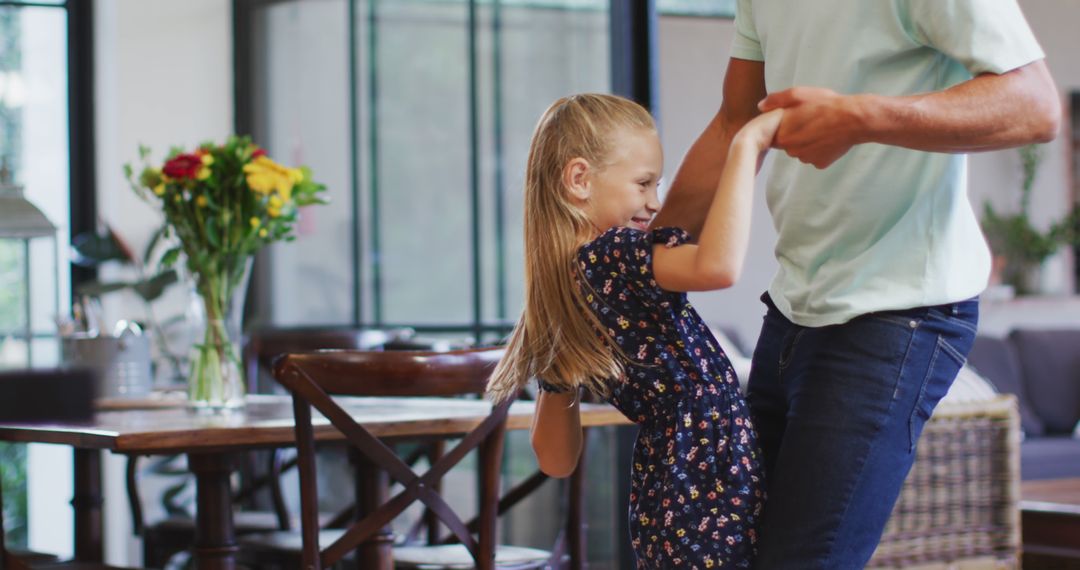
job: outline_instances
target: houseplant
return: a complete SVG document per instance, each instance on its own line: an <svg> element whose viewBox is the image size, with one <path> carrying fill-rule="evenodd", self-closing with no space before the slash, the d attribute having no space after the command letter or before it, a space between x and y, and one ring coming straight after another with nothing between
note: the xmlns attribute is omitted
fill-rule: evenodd
<svg viewBox="0 0 1080 570"><path fill-rule="evenodd" d="M205 326L201 341L192 351L188 380L188 405L197 410L219 410L242 406L245 391L238 349L239 317L253 254L271 242L294 239L293 230L301 207L325 202L322 197L325 187L313 181L307 168L291 168L276 163L248 138L233 136L222 144L204 143L193 150L173 149L160 168L151 164L147 147L139 148L143 167L137 178L131 165L125 165L125 172L134 190L144 199L162 210L167 236L178 243L162 256L161 266L168 268L182 258L205 313Z"/></svg>
<svg viewBox="0 0 1080 570"><path fill-rule="evenodd" d="M1011 214L999 214L989 202L985 202L981 225L984 234L1001 270L1001 282L1011 286L1019 296L1037 292L1039 272L1045 260L1055 253L1068 234L1069 218L1053 224L1045 231L1041 231L1033 226L1029 217L1031 192L1042 157L1040 145L1027 145L1019 149L1023 174L1022 178L1019 211Z"/></svg>

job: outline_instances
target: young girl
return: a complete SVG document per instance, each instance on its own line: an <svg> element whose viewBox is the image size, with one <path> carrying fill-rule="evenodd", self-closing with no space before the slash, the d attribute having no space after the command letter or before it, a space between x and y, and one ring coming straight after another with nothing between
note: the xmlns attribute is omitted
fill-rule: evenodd
<svg viewBox="0 0 1080 570"><path fill-rule="evenodd" d="M535 130L528 158L525 186L525 309L488 387L493 399L512 398L531 377L539 380L540 392L532 427L532 444L542 470L558 478L572 473L582 449L578 397L580 387L604 396L640 428L634 452L629 515L638 568L749 568L764 498L760 458L750 417L730 363L684 292L730 287L740 270L746 247L755 170L760 155L769 147L780 119L778 112L758 116L735 136L698 244L690 244L687 232L674 227L647 229L658 208L657 187L662 171L662 154L655 126L647 110L628 100L611 95L583 94L560 99L546 111Z"/></svg>

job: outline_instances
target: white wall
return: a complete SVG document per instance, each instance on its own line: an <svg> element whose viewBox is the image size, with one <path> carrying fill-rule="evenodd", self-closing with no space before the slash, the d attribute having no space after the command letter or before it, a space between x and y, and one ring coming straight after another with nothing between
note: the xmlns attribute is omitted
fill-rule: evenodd
<svg viewBox="0 0 1080 570"><path fill-rule="evenodd" d="M724 19L663 17L659 29L660 89L660 113L662 124L662 141L665 151L665 175L671 177L689 146L719 107L723 74L726 67L733 30L733 21ZM759 330L763 306L757 299L768 285L776 269L772 251L776 238L760 186L754 206L752 237L744 275L736 286L727 291L693 295L692 300L708 323L735 326L745 343L752 345ZM1020 0L1030 24L1048 55L1047 61L1062 93L1080 89L1080 65L1075 57L1080 51L1080 40L1076 34L1076 23L1080 21L1080 4L1072 0ZM970 194L977 212L981 212L983 201L990 199L1000 209L1014 208L1018 201L1020 166L1016 151L1010 150L973 155L970 161ZM1036 179L1032 202L1034 222L1043 227L1060 218L1072 199L1067 157L1067 132L1063 132L1044 152L1045 159ZM1056 291L1072 290L1071 259L1064 253L1051 266Z"/></svg>
<svg viewBox="0 0 1080 570"><path fill-rule="evenodd" d="M206 140L221 140L233 130L233 87L231 3L225 0L98 0L95 5L95 84L98 215L117 230L141 254L153 231L161 225L160 213L137 197L123 176L122 165L131 162L138 172L138 151L140 143L152 149L151 159L159 165L171 146L191 147ZM105 299L108 320L142 317L130 311L139 306L133 296L111 295ZM104 276L113 277L114 271L106 271Z"/></svg>

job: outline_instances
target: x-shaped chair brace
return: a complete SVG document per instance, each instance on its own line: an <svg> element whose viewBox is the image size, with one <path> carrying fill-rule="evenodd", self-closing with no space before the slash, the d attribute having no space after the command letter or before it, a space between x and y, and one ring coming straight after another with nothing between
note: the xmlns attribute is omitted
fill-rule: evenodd
<svg viewBox="0 0 1080 570"><path fill-rule="evenodd" d="M420 500L446 525L476 559L480 546L462 520L431 486L440 479L469 452L482 445L489 436L495 439L496 431L504 431L507 414L512 401L508 399L494 406L490 415L471 431L452 449L440 458L421 476L416 473L386 445L360 425L346 412L315 382L302 371L294 368L286 382L292 391L299 453L308 460L300 460L300 476L314 485L314 441L310 407L316 408L333 424L364 457L406 488L360 520L352 523L343 535L319 554L322 567L335 563L383 528L415 501ZM313 497L302 504L303 532L306 558L308 540L314 540L317 548L317 510ZM310 567L305 558L304 568Z"/></svg>

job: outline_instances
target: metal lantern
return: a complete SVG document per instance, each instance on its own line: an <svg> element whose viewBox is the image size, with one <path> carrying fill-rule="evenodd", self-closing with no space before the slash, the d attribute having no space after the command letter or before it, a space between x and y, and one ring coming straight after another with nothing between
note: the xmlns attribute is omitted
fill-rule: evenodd
<svg viewBox="0 0 1080 570"><path fill-rule="evenodd" d="M25 326L21 336L26 344L26 367L33 366L33 314L32 294L36 288L31 283L32 274L31 270L32 260L30 246L31 240L38 238L51 238L53 242L53 286L56 291L55 308L54 315L60 315L58 246L56 239L57 227L35 206L24 197L22 187L12 184L10 173L5 162L0 169L0 242L11 240L19 242L22 260L22 279ZM0 286L8 286L18 280L18 275L0 275ZM18 331L8 330L0 333L16 335Z"/></svg>

